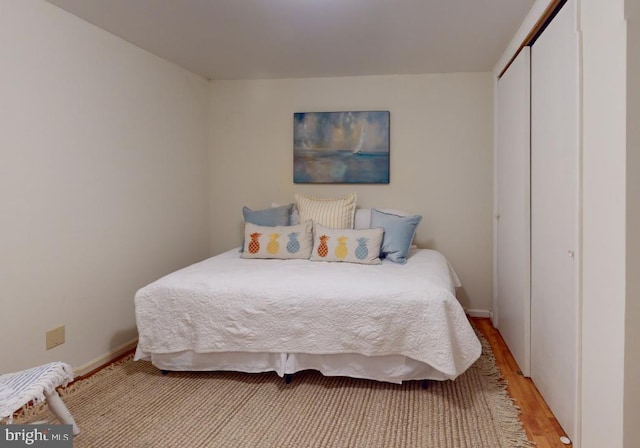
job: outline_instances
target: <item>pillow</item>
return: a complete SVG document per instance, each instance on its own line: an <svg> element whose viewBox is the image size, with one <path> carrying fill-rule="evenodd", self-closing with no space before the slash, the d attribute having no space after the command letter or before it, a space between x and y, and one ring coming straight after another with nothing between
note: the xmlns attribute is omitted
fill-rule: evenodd
<svg viewBox="0 0 640 448"><path fill-rule="evenodd" d="M312 225L311 221L294 226L261 226L250 223L245 223L244 240L242 258L266 258L289 259L300 258L305 259L309 258L313 244Z"/></svg>
<svg viewBox="0 0 640 448"><path fill-rule="evenodd" d="M371 228L371 208L357 208L355 212L354 227L356 229L362 229ZM412 215L412 213L400 210L388 208L377 208L376 210L380 211L384 213L391 214L403 217Z"/></svg>
<svg viewBox="0 0 640 448"><path fill-rule="evenodd" d="M331 198L321 198L299 194L295 194L296 201L301 223L311 219L315 224L333 228L353 228L355 209L357 197L356 193L351 193L343 197Z"/></svg>
<svg viewBox="0 0 640 448"><path fill-rule="evenodd" d="M300 219L298 210L295 204L291 204L290 216L290 220L289 225L295 225L300 224ZM282 205L276 202L272 202L271 205L272 208L279 207Z"/></svg>
<svg viewBox="0 0 640 448"><path fill-rule="evenodd" d="M295 204L289 204L284 206L274 207L261 210L252 210L247 207L243 207L243 214L245 222L247 222L261 226L288 226L290 223L290 218L291 210Z"/></svg>
<svg viewBox="0 0 640 448"><path fill-rule="evenodd" d="M408 216L400 216L382 212L372 208L371 215L371 227L384 227L384 234L380 256L388 259L393 262L403 264L407 263L407 256L417 227L421 221L422 217L418 215Z"/></svg>
<svg viewBox="0 0 640 448"><path fill-rule="evenodd" d="M326 227L319 225L314 225L314 241L313 248L310 259L316 261L323 261L346 262L365 264L381 264L379 256L383 235L383 228L355 230L357 229L338 229Z"/></svg>

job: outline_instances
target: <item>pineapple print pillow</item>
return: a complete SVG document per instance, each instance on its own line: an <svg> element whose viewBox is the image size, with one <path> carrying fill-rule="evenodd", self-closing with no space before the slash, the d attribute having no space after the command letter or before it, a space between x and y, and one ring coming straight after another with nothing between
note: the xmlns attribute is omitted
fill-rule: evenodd
<svg viewBox="0 0 640 448"><path fill-rule="evenodd" d="M383 228L361 229L357 230L353 229L340 229L325 227L317 224L314 229L314 240L313 249L311 255L311 260L320 261L348 262L366 264L380 264L381 262L379 255L384 232Z"/></svg>
<svg viewBox="0 0 640 448"><path fill-rule="evenodd" d="M305 259L309 258L311 252L313 240L312 231L312 221L306 221L308 222L293 226L261 226L250 223L245 223L244 242L241 258L266 258L287 259L300 258Z"/></svg>

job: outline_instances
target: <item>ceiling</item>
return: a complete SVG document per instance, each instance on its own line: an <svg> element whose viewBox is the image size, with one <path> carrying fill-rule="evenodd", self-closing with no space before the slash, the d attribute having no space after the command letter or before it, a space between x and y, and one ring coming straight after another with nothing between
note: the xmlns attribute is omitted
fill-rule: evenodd
<svg viewBox="0 0 640 448"><path fill-rule="evenodd" d="M291 78L491 71L535 0L47 0L51 3L136 45L208 79L238 79Z"/></svg>

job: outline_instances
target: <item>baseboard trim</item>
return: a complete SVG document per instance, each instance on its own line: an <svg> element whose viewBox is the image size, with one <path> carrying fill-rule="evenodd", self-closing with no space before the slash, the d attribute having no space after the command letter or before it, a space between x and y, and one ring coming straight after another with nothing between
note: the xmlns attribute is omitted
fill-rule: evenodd
<svg viewBox="0 0 640 448"><path fill-rule="evenodd" d="M490 318L493 316L492 315L491 311L487 310L475 309L467 309L465 310L468 315L472 317L486 318Z"/></svg>
<svg viewBox="0 0 640 448"><path fill-rule="evenodd" d="M134 350L138 341L137 337L113 349L99 357L96 358L74 369L74 376L78 377L82 377L103 367L130 351Z"/></svg>

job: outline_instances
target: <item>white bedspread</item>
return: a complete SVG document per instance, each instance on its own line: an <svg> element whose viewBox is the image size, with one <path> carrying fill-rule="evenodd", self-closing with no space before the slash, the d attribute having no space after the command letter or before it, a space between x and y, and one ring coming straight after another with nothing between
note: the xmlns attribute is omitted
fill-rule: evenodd
<svg viewBox="0 0 640 448"><path fill-rule="evenodd" d="M220 352L257 352L325 354L356 353L368 356L401 355L426 363L442 373L446 378L453 379L463 372L480 356L481 346L454 294L457 278L440 252L423 249L413 250L406 265L384 261L380 266L295 260L241 259L237 248L170 274L139 290L134 298L139 336L139 350L149 354L173 353L190 350L201 353Z"/></svg>

